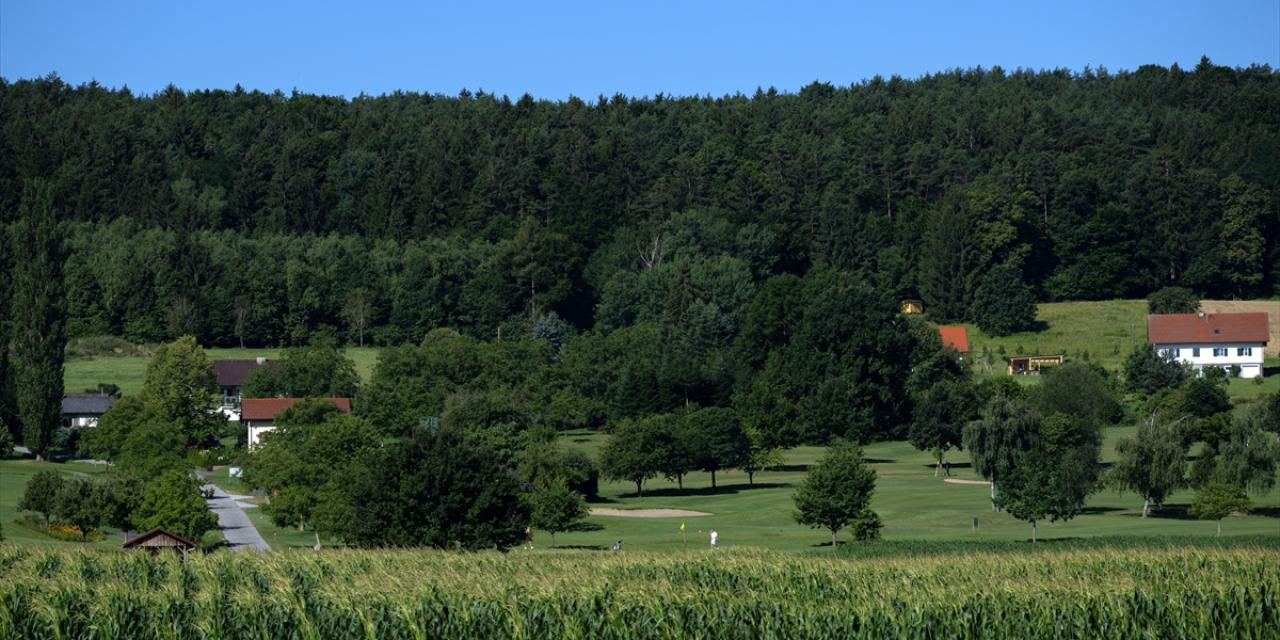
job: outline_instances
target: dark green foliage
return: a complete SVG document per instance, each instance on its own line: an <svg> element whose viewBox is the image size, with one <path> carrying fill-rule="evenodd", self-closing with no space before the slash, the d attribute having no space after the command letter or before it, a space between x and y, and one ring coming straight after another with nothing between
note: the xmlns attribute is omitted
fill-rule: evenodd
<svg viewBox="0 0 1280 640"><path fill-rule="evenodd" d="M266 443L252 451L243 467L245 481L268 492L270 499L262 508L280 526L303 526L308 523L316 530L328 534L339 533L348 529L351 509L347 488L364 470L380 441L378 432L363 419L344 415L331 403L319 400L308 400L292 405L277 416L277 428Z"/></svg>
<svg viewBox="0 0 1280 640"><path fill-rule="evenodd" d="M18 220L13 231L10 249L15 257L12 279L13 295L6 302L12 315L11 338L17 409L24 444L40 458L48 451L61 418L64 352L67 338L63 262L65 258L64 229L54 209L54 186L47 181L32 180L23 184Z"/></svg>
<svg viewBox="0 0 1280 640"><path fill-rule="evenodd" d="M184 470L170 469L154 477L146 478L141 500L132 515L131 521L137 530L144 531L157 527L162 527L193 540L199 540L205 532L217 526L217 516L210 511L199 489L199 483Z"/></svg>
<svg viewBox="0 0 1280 640"><path fill-rule="evenodd" d="M266 366L257 367L246 380L241 390L242 396L250 398L291 397L313 398L320 397L354 397L360 381L353 362L348 358L331 342L316 339L310 346L287 348L281 359L272 361Z"/></svg>
<svg viewBox="0 0 1280 640"><path fill-rule="evenodd" d="M1150 344L1136 346L1123 365L1124 376L1127 388L1131 390L1139 390L1149 393L1154 393L1160 389L1178 387L1187 377L1187 370L1176 360L1157 352L1154 346Z"/></svg>
<svg viewBox="0 0 1280 640"><path fill-rule="evenodd" d="M868 539L878 535L879 517L868 508L875 484L876 474L863 459L861 448L852 443L837 441L827 451L819 462L811 468L793 497L796 507L794 518L798 523L815 528L826 528L831 531L833 548L840 529L854 523L857 539Z"/></svg>
<svg viewBox="0 0 1280 640"><path fill-rule="evenodd" d="M1266 411L1265 407L1253 406L1231 417L1224 416L1225 428L1219 438L1205 444L1198 459L1192 464L1191 481L1196 486L1203 487L1214 482L1229 484L1240 487L1250 494L1262 495L1267 493L1275 486L1277 478L1277 468L1280 464L1280 436L1265 430Z"/></svg>
<svg viewBox="0 0 1280 640"><path fill-rule="evenodd" d="M991 493L993 509L998 507L999 483L1019 465L1025 455L1041 446L1042 434L1040 416L1025 402L1000 395L992 397L982 409L978 418L964 427L962 438L964 447L970 454L974 470L992 483Z"/></svg>
<svg viewBox="0 0 1280 640"><path fill-rule="evenodd" d="M1246 512L1252 505L1245 492L1241 487L1229 484L1213 482L1198 491L1191 505L1189 512L1199 518L1217 521L1217 533L1221 536L1221 520L1233 513L1240 512Z"/></svg>
<svg viewBox="0 0 1280 640"><path fill-rule="evenodd" d="M1151 294L1148 298L1148 314L1196 313L1200 308L1200 299L1190 290L1183 287L1164 287Z"/></svg>
<svg viewBox="0 0 1280 640"><path fill-rule="evenodd" d="M64 481L55 499L54 513L61 521L75 526L81 531L82 541L87 541L89 531L99 526L105 517L104 504L101 500L101 491L93 481L77 478Z"/></svg>
<svg viewBox="0 0 1280 640"><path fill-rule="evenodd" d="M441 429L435 432L421 429L401 441L382 450L370 463L368 472L355 479L351 491L352 513L342 537L352 544L369 547L414 546L473 550L512 547L523 541L528 519L527 508L520 496L520 483L515 474L500 463L491 452L468 443L462 435L451 429Z"/></svg>
<svg viewBox="0 0 1280 640"><path fill-rule="evenodd" d="M1205 60L1191 70L1150 66L1124 72L959 69L910 81L878 79L840 87L816 83L795 94L766 91L747 96L513 102L481 91L453 97L405 92L349 100L233 90L167 91L145 97L96 85L68 86L55 76L0 83L0 107L8 126L0 166L0 222L12 223L27 179L48 178L55 208L73 223L73 258L67 261L67 327L76 335L110 334L153 343L192 331L206 345L298 345L324 333L386 345L417 341L434 328L448 326L488 339L507 318L554 312L578 329L613 329L651 320L692 364L667 380L705 406L727 387L716 363L754 289L771 277L822 268L858 273L877 288L921 294L933 319L961 319L971 314L982 276L1007 263L1026 285L1054 300L1140 297L1172 284L1207 296L1265 294L1276 290L1276 192L1280 171L1273 149L1279 125L1263 115L1280 85L1270 68L1223 68Z"/></svg>
<svg viewBox="0 0 1280 640"><path fill-rule="evenodd" d="M57 498L65 481L57 472L50 470L43 470L36 473L26 484L23 495L16 507L20 510L34 511L41 514L47 524L51 515L55 514L57 507Z"/></svg>
<svg viewBox="0 0 1280 640"><path fill-rule="evenodd" d="M824 442L835 436L862 442L890 435L901 423L901 412L909 406L905 391L916 343L905 320L896 313L896 301L882 291L874 290L850 275L822 271L805 277L803 314L786 344L770 353L763 368L737 395L733 402L745 424L762 431L769 446L793 446L800 443Z"/></svg>
<svg viewBox="0 0 1280 640"><path fill-rule="evenodd" d="M683 440L690 453L694 468L711 473L712 487L716 487L716 472L722 469L737 468L748 462L751 444L736 415L731 409L711 407L693 410L681 417L677 439Z"/></svg>
<svg viewBox="0 0 1280 640"><path fill-rule="evenodd" d="M551 546L555 546L554 537L556 533L568 530L587 516L587 508L582 495L568 487L563 478L551 478L537 483L526 499L528 503L530 526L546 531L551 535Z"/></svg>
<svg viewBox="0 0 1280 640"><path fill-rule="evenodd" d="M1042 416L1057 413L1078 417L1096 429L1119 421L1123 414L1114 382L1106 371L1098 365L1069 362L1049 369L1042 377L1042 383L1031 391L1031 401Z"/></svg>
<svg viewBox="0 0 1280 640"><path fill-rule="evenodd" d="M670 472L671 463L667 455L676 438L670 426L670 420L658 415L647 419L625 420L613 429L609 440L601 454L601 467L606 478L613 480L623 480L635 483L637 496L643 495L643 483L665 471Z"/></svg>
<svg viewBox="0 0 1280 640"><path fill-rule="evenodd" d="M1161 506L1168 495L1187 484L1185 459L1187 450L1179 420L1170 420L1154 416L1140 422L1134 436L1121 439L1116 445L1118 460L1108 473L1109 484L1117 489L1134 491L1143 497L1143 518L1148 515L1152 505Z"/></svg>
<svg viewBox="0 0 1280 640"><path fill-rule="evenodd" d="M1016 269L1006 263L993 268L983 276L974 294L970 315L981 330L990 335L1003 336L1017 332L1031 330L1035 327L1036 313L1035 298L1033 292L1023 281Z"/></svg>
<svg viewBox="0 0 1280 640"><path fill-rule="evenodd" d="M1041 437L1038 446L1026 452L1006 475L1000 485L999 505L1014 517L1031 523L1034 542L1037 522L1047 519L1051 521L1068 520L1082 512L1088 496L1097 488L1101 467L1099 461L1101 438L1100 427L1086 415L1070 415L1055 412L1041 421Z"/></svg>

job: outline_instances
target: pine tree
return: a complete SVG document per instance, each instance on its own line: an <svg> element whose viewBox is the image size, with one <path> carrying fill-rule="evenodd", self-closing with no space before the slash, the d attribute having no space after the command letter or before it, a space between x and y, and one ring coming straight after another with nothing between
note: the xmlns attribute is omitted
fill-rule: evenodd
<svg viewBox="0 0 1280 640"><path fill-rule="evenodd" d="M53 434L60 422L63 391L64 350L66 345L63 275L63 230L53 212L53 190L51 185L41 180L30 180L25 185L13 242L13 254L22 258L15 260L13 272L14 292L11 307L17 407L25 445L41 460L51 444Z"/></svg>

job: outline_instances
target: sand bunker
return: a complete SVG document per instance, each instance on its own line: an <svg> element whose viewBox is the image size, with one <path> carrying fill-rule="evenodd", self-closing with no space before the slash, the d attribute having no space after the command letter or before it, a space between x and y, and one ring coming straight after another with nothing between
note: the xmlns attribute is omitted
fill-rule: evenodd
<svg viewBox="0 0 1280 640"><path fill-rule="evenodd" d="M602 508L590 508L590 514L597 516L608 516L642 518L690 517L710 516L712 513L675 509L624 509Z"/></svg>
<svg viewBox="0 0 1280 640"><path fill-rule="evenodd" d="M986 481L974 480L968 480L951 478L943 479L945 483L959 484L974 485L990 485L990 482Z"/></svg>

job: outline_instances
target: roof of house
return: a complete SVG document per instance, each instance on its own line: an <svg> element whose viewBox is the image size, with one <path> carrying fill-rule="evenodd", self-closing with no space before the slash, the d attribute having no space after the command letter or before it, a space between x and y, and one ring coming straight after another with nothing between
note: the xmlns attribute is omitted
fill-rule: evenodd
<svg viewBox="0 0 1280 640"><path fill-rule="evenodd" d="M213 367L218 386L241 386L253 370L265 363L272 361L265 360L261 363L254 359L246 360L213 360Z"/></svg>
<svg viewBox="0 0 1280 640"><path fill-rule="evenodd" d="M241 401L241 420L273 420L278 413L291 406L303 400L303 398L246 398ZM331 402L346 414L351 414L350 398L318 398L317 399Z"/></svg>
<svg viewBox="0 0 1280 640"><path fill-rule="evenodd" d="M1245 313L1196 313L1148 315L1148 343L1155 344L1233 343L1248 342L1260 342L1265 344L1268 340L1268 315L1264 312Z"/></svg>
<svg viewBox="0 0 1280 640"><path fill-rule="evenodd" d="M62 415L76 414L101 415L105 413L117 399L113 396L97 394L73 394L64 396L62 403Z"/></svg>
<svg viewBox="0 0 1280 640"><path fill-rule="evenodd" d="M938 328L940 337L944 346L950 347L959 353L969 353L969 346L966 329L962 326L942 326Z"/></svg>
<svg viewBox="0 0 1280 640"><path fill-rule="evenodd" d="M190 548L198 546L195 542L183 536L179 535L161 527L157 527L131 538L122 544L124 548L143 547L151 547L186 546Z"/></svg>

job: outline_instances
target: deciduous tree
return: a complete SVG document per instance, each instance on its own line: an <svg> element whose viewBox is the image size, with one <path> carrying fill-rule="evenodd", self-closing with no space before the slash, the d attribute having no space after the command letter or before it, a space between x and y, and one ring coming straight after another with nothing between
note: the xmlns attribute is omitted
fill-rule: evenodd
<svg viewBox="0 0 1280 640"><path fill-rule="evenodd" d="M851 523L877 517L868 507L875 487L876 473L866 464L859 446L847 442L837 441L828 450L821 460L810 468L803 482L793 495L796 508L794 518L798 523L815 528L826 528L831 531L833 549L836 544L838 531Z"/></svg>

